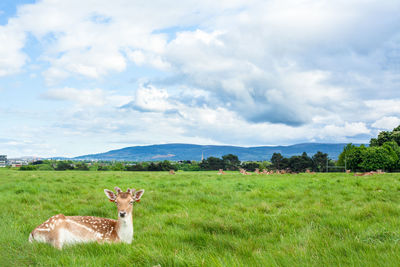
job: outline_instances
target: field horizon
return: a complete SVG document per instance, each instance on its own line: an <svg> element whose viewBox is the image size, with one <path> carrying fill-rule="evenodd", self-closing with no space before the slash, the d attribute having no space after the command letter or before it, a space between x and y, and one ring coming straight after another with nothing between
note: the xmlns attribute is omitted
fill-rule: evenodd
<svg viewBox="0 0 400 267"><path fill-rule="evenodd" d="M1 170L0 174L1 202L0 253L2 266L93 266L115 265L122 266L216 266L385 266L395 265L400 259L400 219L400 174L394 173L361 177L343 173L282 175L257 175L243 176L235 171L219 177L215 172L178 172L176 176L163 172L131 172L29 171ZM102 189L112 189L117 186L124 190L129 187L146 189L141 202L135 205L133 223L135 232L133 244L88 244L69 246L60 251L48 245L28 242L28 235L35 227L55 214L74 215L87 215L117 219L116 207L106 199Z"/></svg>

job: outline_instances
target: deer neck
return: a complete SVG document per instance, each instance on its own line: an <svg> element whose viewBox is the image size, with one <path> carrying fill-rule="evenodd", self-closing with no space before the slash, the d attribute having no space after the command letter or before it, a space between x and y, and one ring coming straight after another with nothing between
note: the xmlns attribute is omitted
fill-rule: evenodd
<svg viewBox="0 0 400 267"><path fill-rule="evenodd" d="M133 230L132 213L129 214L127 214L126 217L123 218L119 217L117 222L117 226L116 228L119 239L123 242L131 244L133 237Z"/></svg>

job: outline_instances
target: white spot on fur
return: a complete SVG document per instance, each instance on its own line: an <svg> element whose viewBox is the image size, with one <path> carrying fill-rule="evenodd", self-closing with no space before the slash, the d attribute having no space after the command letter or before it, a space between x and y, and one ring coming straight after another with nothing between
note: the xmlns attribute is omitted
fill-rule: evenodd
<svg viewBox="0 0 400 267"><path fill-rule="evenodd" d="M69 219L65 220L69 223L71 223L77 226L79 226L85 229L90 232L94 232L94 230L84 225Z"/></svg>
<svg viewBox="0 0 400 267"><path fill-rule="evenodd" d="M44 228L37 228L36 231L45 231L49 232L51 230L47 228L48 229Z"/></svg>

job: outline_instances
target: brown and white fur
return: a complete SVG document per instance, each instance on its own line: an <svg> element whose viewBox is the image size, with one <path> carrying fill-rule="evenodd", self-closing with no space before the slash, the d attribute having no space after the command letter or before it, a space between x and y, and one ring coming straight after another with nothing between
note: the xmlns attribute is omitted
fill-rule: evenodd
<svg viewBox="0 0 400 267"><path fill-rule="evenodd" d="M29 238L30 243L34 241L48 243L61 250L64 245L70 245L78 243L95 242L103 243L106 242L118 242L131 243L133 239L133 231L132 216L133 204L139 201L144 192L143 189L137 191L134 189L128 189L127 192L122 192L120 188L114 187L117 194L107 189L103 190L110 201L115 203L118 209L118 220L89 216L64 216L63 214L55 215L37 227L30 233Z"/></svg>

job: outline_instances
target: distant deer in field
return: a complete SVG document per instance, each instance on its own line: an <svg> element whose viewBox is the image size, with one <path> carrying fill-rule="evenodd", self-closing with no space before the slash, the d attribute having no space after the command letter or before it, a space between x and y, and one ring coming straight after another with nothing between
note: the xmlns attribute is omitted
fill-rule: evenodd
<svg viewBox="0 0 400 267"><path fill-rule="evenodd" d="M366 172L362 173L354 173L354 176L367 176L374 175L375 172Z"/></svg>
<svg viewBox="0 0 400 267"><path fill-rule="evenodd" d="M245 169L241 168L239 170L241 174L246 175L251 175L251 173L246 171Z"/></svg>
<svg viewBox="0 0 400 267"><path fill-rule="evenodd" d="M218 175L225 175L226 173L222 170L224 169L219 169Z"/></svg>
<svg viewBox="0 0 400 267"><path fill-rule="evenodd" d="M144 192L143 189L137 191L134 189L128 189L127 192L122 192L121 188L115 187L116 194L109 190L105 189L104 191L109 200L117 205L118 213L118 220L89 216L65 216L62 214L55 215L37 227L30 233L29 238L30 243L34 241L48 243L61 250L64 245L70 245L78 243L95 242L103 243L106 242L118 242L131 243L133 239L133 231L132 216L133 204L139 201Z"/></svg>
<svg viewBox="0 0 400 267"><path fill-rule="evenodd" d="M265 168L262 172L262 174L267 174L268 175L271 173L266 169Z"/></svg>
<svg viewBox="0 0 400 267"><path fill-rule="evenodd" d="M171 169L169 172L170 175L175 175L175 171Z"/></svg>
<svg viewBox="0 0 400 267"><path fill-rule="evenodd" d="M260 172L259 168L256 168L255 171L256 174L260 174Z"/></svg>

